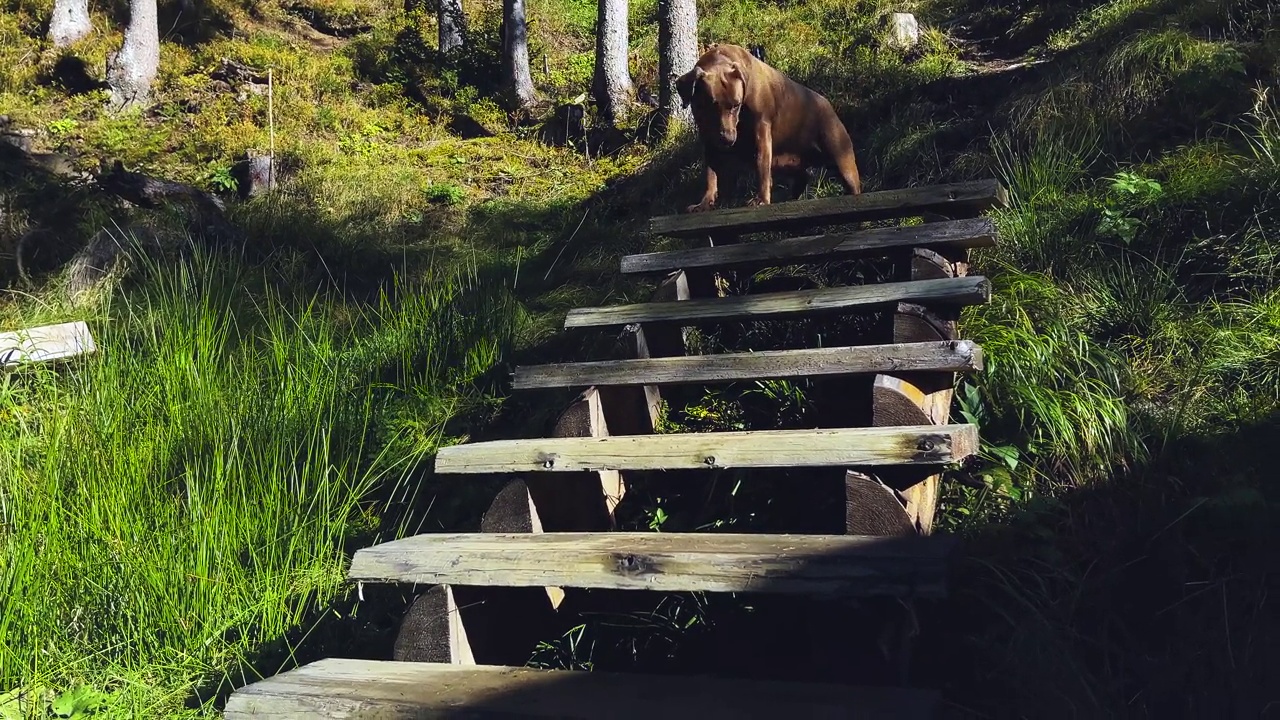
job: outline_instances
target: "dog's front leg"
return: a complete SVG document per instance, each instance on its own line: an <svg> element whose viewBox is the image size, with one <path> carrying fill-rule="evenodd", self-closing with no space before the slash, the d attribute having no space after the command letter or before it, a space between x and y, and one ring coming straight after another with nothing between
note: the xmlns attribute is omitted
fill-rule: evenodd
<svg viewBox="0 0 1280 720"><path fill-rule="evenodd" d="M715 166L719 164L708 154L704 159L706 185L703 198L698 204L691 205L686 208L686 212L698 212L714 209L718 194L718 174Z"/></svg>
<svg viewBox="0 0 1280 720"><path fill-rule="evenodd" d="M757 165L759 181L759 190L756 199L750 204L755 205L766 205L771 203L772 176L773 162L772 134L770 124L763 122L759 122L756 130L757 152Z"/></svg>

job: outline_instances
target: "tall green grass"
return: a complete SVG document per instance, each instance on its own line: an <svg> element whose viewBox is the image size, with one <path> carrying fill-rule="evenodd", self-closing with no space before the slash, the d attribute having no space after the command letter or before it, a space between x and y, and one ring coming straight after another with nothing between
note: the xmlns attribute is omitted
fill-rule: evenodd
<svg viewBox="0 0 1280 720"><path fill-rule="evenodd" d="M354 311L333 300L296 300L273 289L270 276L225 259L201 254L188 263L148 267L141 285L116 296L90 324L100 351L62 368L32 367L0 376L0 586L9 589L0 596L0 689L34 693L85 686L112 694L111 706L129 717L167 717L176 714L198 683L251 660L256 647L288 633L332 599L343 582L345 542L377 529L383 509L373 491L390 489L440 441L444 423L466 405L476 373L496 363L509 340L511 309L502 292L469 293L464 276L402 286L398 298Z"/></svg>

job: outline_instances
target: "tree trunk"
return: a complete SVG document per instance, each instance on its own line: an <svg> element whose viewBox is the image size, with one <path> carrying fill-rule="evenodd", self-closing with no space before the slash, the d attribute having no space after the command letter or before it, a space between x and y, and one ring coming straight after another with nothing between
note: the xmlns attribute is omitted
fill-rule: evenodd
<svg viewBox="0 0 1280 720"><path fill-rule="evenodd" d="M506 91L514 105L521 108L531 105L535 100L528 53L527 28L524 4L524 0L503 0L503 78Z"/></svg>
<svg viewBox="0 0 1280 720"><path fill-rule="evenodd" d="M54 7L51 17L48 37L57 48L65 47L89 34L92 29L89 13L88 0L55 0Z"/></svg>
<svg viewBox="0 0 1280 720"><path fill-rule="evenodd" d="M675 88L675 78L692 69L698 58L697 47L697 9L695 0L659 0L659 101L661 112L668 121L689 122L692 117L688 109L683 108L679 95Z"/></svg>
<svg viewBox="0 0 1280 720"><path fill-rule="evenodd" d="M464 37L467 31L467 23L461 0L439 0L438 25L438 38L439 50L446 53L463 46L464 42Z"/></svg>
<svg viewBox="0 0 1280 720"><path fill-rule="evenodd" d="M630 101L633 89L628 66L629 37L628 30L628 0L598 0L598 10L595 65L592 90L603 118L609 125L616 126L627 105Z"/></svg>
<svg viewBox="0 0 1280 720"><path fill-rule="evenodd" d="M156 0L130 0L130 17L121 50L109 59L107 77L111 90L111 107L120 109L145 103L149 97L152 83L157 73L159 62L159 45L157 7Z"/></svg>

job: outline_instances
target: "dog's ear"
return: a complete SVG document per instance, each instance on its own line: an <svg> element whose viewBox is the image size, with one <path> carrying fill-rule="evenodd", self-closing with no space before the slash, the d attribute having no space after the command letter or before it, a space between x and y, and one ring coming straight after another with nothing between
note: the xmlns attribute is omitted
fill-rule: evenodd
<svg viewBox="0 0 1280 720"><path fill-rule="evenodd" d="M706 74L704 69L699 66L695 66L692 70L677 78L675 82L676 89L682 101L682 107L688 108L692 101L696 88L697 81Z"/></svg>
<svg viewBox="0 0 1280 720"><path fill-rule="evenodd" d="M726 73L726 77L735 78L742 81L744 94L745 97L747 82L747 77L740 66L737 62L732 62L729 69Z"/></svg>

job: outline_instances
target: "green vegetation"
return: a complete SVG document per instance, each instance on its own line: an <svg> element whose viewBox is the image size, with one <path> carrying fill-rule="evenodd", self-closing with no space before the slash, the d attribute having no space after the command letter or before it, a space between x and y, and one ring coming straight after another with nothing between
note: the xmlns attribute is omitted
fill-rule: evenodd
<svg viewBox="0 0 1280 720"><path fill-rule="evenodd" d="M475 526L488 489L422 477L423 463L440 444L482 435L541 433L562 398L507 396L502 372L510 362L602 355L610 339L555 336L566 307L644 299L650 286L617 277L618 255L672 243L641 238L639 221L683 206L696 192L697 158L684 138L589 155L539 142L537 129L503 113L492 94L497 3L468 6L477 37L468 57L438 58L431 15L370 2L209 0L198 22L170 17L155 105L140 113L106 116L100 90L72 93L67 67L39 39L49 2L0 0L0 111L88 169L104 158L230 195L235 160L270 143L264 87L216 79L222 57L272 72L274 132L284 180L278 192L231 206L250 240L245 254L201 250L147 263L87 299L71 299L50 261L28 286L12 282L0 312L3 328L85 317L104 351L72 366L26 370L0 378L0 582L26 591L0 597L0 691L21 690L27 708L47 716L208 714L212 687L276 670L327 617L368 613L340 583L344 552L381 534ZM966 311L963 331L987 350L988 370L961 385L953 411L982 425L984 453L947 483L942 524L972 539L953 601L935 611L921 637L921 681L942 684L958 705L1001 717L1209 716L1258 707L1275 686L1277 621L1266 605L1280 511L1269 450L1280 432L1280 38L1265 0L922 0L913 8L928 29L918 48L897 51L884 41L881 0L709 0L700 5L702 39L765 45L771 63L831 97L851 128L869 190L997 175L1011 187L1015 205L996 214L1002 244L974 258L996 288L992 304ZM579 625L542 645L532 662L548 667L696 666L699 639L749 613L734 598L670 597L650 612ZM653 482L633 488L624 521L660 531L820 527L828 509L786 497L798 482L728 475L711 486ZM10 256L27 228L52 225L68 247L115 223L154 227L179 247L190 240L165 213L125 213L95 193L25 176L3 179L0 251ZM742 384L672 397L665 426L684 430L805 425L821 409L812 382ZM530 5L534 78L545 98L570 102L589 86L594 2L554 0ZM705 348L779 347L859 333L863 323L744 324L695 338ZM736 283L826 283L875 278L882 266L776 269ZM656 69L654 2L633 2L633 74L648 86ZM120 34L103 16L96 33L68 51L98 78ZM17 706L16 695L0 696L0 715Z"/></svg>

